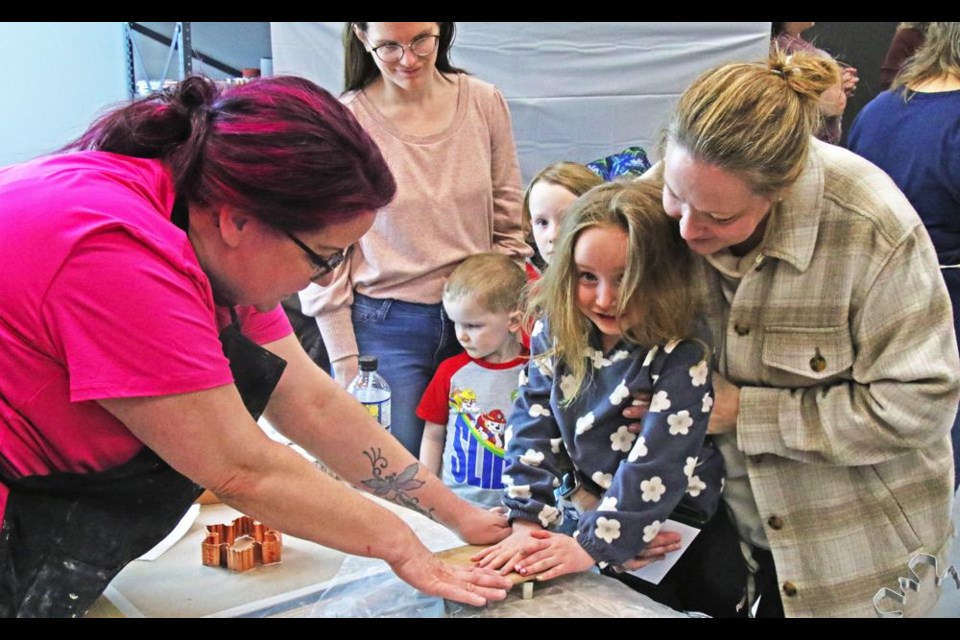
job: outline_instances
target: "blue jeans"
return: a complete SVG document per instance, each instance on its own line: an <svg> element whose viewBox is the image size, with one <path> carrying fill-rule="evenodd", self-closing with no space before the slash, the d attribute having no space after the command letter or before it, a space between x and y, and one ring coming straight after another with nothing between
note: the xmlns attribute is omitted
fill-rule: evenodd
<svg viewBox="0 0 960 640"><path fill-rule="evenodd" d="M378 357L378 371L391 387L391 432L414 456L418 457L425 422L416 416L416 409L428 384L442 361L462 351L455 335L453 324L446 315L440 303L431 305L412 303L391 299L377 299L355 293L352 309L352 320L360 355L372 355Z"/></svg>

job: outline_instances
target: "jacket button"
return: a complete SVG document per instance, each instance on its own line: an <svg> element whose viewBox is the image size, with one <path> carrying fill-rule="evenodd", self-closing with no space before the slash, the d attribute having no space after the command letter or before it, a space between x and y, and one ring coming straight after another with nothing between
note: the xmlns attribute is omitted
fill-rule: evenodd
<svg viewBox="0 0 960 640"><path fill-rule="evenodd" d="M769 518L767 522L771 529L775 530L779 530L783 528L783 523L782 519L778 516L774 515Z"/></svg>
<svg viewBox="0 0 960 640"><path fill-rule="evenodd" d="M745 336L749 334L750 330L748 326L738 324L734 324L734 330L738 336Z"/></svg>
<svg viewBox="0 0 960 640"><path fill-rule="evenodd" d="M786 596L791 597L795 596L797 593L797 588L795 584L789 581L783 583L782 587L782 591Z"/></svg>
<svg viewBox="0 0 960 640"><path fill-rule="evenodd" d="M815 355L811 358L809 363L812 371L819 373L825 370L826 366L826 361L820 352L819 348L816 348Z"/></svg>

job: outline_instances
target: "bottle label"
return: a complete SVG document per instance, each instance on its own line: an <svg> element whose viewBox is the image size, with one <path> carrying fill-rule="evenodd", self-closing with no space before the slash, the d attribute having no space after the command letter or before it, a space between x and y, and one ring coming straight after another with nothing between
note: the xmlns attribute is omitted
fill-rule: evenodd
<svg viewBox="0 0 960 640"><path fill-rule="evenodd" d="M391 423L391 400L388 398L384 400L375 402L361 402L370 415L382 426L389 431Z"/></svg>

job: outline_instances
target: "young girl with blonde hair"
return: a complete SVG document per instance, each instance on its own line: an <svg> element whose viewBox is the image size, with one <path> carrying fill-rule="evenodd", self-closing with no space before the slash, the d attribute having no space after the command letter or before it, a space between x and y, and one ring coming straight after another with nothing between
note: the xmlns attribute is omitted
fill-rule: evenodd
<svg viewBox="0 0 960 640"><path fill-rule="evenodd" d="M724 462L705 434L713 401L708 350L694 335L698 305L692 281L693 262L676 225L664 212L659 189L649 184L616 182L595 187L578 199L564 217L554 261L532 292L528 313L534 316L530 364L521 379L520 394L508 423L504 497L514 529L511 537L476 556L482 566L551 578L592 568L597 563L630 570L644 566L650 558L637 559L683 499L707 516L701 533L658 587L626 575L621 579L655 599L679 609L703 611L713 616L733 616L743 601L746 570L741 560L736 533L720 505ZM647 391L653 396L639 433L631 432L621 414L636 392ZM565 516L554 494L561 484L580 513L574 537L546 532L561 525ZM729 557L731 568L706 564Z"/></svg>

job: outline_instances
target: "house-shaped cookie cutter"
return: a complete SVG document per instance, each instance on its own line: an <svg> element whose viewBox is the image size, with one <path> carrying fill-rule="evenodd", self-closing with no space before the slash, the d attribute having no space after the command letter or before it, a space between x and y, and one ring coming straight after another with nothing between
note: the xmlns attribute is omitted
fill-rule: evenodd
<svg viewBox="0 0 960 640"><path fill-rule="evenodd" d="M272 564L281 562L282 537L280 532L270 528L248 516L242 516L235 519L229 524L219 524L207 525L207 534L202 544L202 561L205 566L224 567L235 572L245 572L261 564Z"/></svg>

